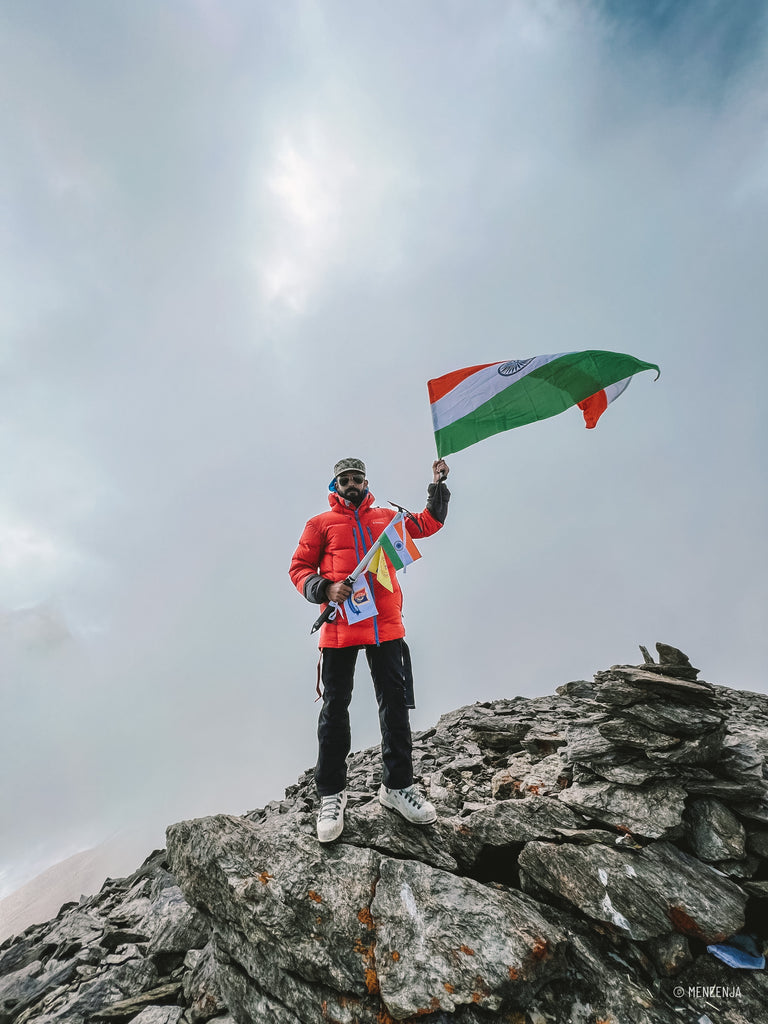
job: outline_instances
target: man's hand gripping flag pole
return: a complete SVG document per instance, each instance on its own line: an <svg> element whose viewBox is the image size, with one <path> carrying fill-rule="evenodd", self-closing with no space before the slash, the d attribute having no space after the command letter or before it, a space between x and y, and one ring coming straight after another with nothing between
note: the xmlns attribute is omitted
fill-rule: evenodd
<svg viewBox="0 0 768 1024"><path fill-rule="evenodd" d="M382 539L390 527L398 522L402 522L405 518L402 510L384 529L360 562L349 576L343 581L345 585L353 587L357 579L368 567L375 554L381 547ZM340 605L336 602L330 602L326 608L313 624L310 635L314 634L326 621L333 621L338 611Z"/></svg>

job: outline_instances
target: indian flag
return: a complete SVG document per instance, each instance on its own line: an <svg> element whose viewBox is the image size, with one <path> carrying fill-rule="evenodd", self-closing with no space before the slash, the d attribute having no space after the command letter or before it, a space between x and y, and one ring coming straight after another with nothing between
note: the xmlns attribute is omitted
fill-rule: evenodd
<svg viewBox="0 0 768 1024"><path fill-rule="evenodd" d="M380 545L396 572L422 556L409 534L401 517L396 517L383 532L380 539Z"/></svg>
<svg viewBox="0 0 768 1024"><path fill-rule="evenodd" d="M586 425L593 428L608 403L624 391L632 376L640 371L652 369L660 373L658 366L625 354L598 350L545 355L467 367L428 381L432 417L439 458L458 451L496 433L553 416L577 404L582 404Z"/></svg>

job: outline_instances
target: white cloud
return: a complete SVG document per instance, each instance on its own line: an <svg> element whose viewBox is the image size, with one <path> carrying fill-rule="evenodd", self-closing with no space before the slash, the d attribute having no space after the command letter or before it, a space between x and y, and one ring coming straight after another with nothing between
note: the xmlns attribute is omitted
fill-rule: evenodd
<svg viewBox="0 0 768 1024"><path fill-rule="evenodd" d="M284 135L276 141L263 182L258 185L265 190L273 212L266 251L259 249L257 268L265 300L282 304L296 313L303 309L309 297L321 284L324 276L341 259L343 243L353 229L347 217L355 194L360 189L361 169L347 148L316 120L308 119L298 130Z"/></svg>

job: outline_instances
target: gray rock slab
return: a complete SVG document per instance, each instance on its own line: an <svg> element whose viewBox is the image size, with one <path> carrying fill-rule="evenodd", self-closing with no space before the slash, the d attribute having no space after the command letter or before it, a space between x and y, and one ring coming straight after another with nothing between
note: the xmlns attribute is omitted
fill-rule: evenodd
<svg viewBox="0 0 768 1024"><path fill-rule="evenodd" d="M615 750L615 743L600 732L599 726L607 721L607 716L596 716L593 720L571 725L566 731L567 744L563 750L563 755L568 762L575 763L584 762L591 763L594 759L599 758Z"/></svg>
<svg viewBox="0 0 768 1024"><path fill-rule="evenodd" d="M521 995L565 968L566 933L551 925L531 900L412 862L384 859L371 911L376 931L376 965L381 997L389 1013L396 1019L443 1010L449 1013L466 1004L493 1011L519 1002Z"/></svg>
<svg viewBox="0 0 768 1024"><path fill-rule="evenodd" d="M25 993L37 988L36 977L42 974L44 970L42 961L33 961L14 971L0 976L0 1007L12 1005L21 1001Z"/></svg>
<svg viewBox="0 0 768 1024"><path fill-rule="evenodd" d="M119 903L107 916L107 921L113 928L128 929L136 928L146 916L151 906L151 900L145 896L136 896L138 897Z"/></svg>
<svg viewBox="0 0 768 1024"><path fill-rule="evenodd" d="M536 838L553 838L563 829L582 829L586 819L556 799L546 796L531 795L525 798L497 801L483 806L462 819L461 824L466 838L475 848L485 845L500 847L516 843L523 843Z"/></svg>
<svg viewBox="0 0 768 1024"><path fill-rule="evenodd" d="M741 888L708 866L685 854L669 843L657 842L639 852L630 852L599 845L580 846L534 842L526 845L519 858L519 866L542 888L566 900L589 917L612 925L635 940L644 940L675 932L710 943L718 942L738 931L743 926L746 895Z"/></svg>
<svg viewBox="0 0 768 1024"><path fill-rule="evenodd" d="M763 754L744 741L733 743L727 741L733 738L728 736L718 764L718 770L728 777L740 781L753 783L764 790L768 790L768 782L764 775L764 759Z"/></svg>
<svg viewBox="0 0 768 1024"><path fill-rule="evenodd" d="M592 763L593 773L608 781L622 785L641 786L649 782L664 781L675 779L675 770L661 766L655 766L643 760L638 761L632 761L622 764Z"/></svg>
<svg viewBox="0 0 768 1024"><path fill-rule="evenodd" d="M132 1019L144 1009L148 1007L157 1008L157 1004L164 1004L175 1003L182 989L182 982L167 982L150 989L138 995L134 995L122 1000L117 1001L102 1008L96 1016L99 1021L116 1022Z"/></svg>
<svg viewBox="0 0 768 1024"><path fill-rule="evenodd" d="M745 853L746 830L736 815L720 801L714 798L702 798L689 800L684 816L686 836L694 854L702 860L710 862L742 859Z"/></svg>
<svg viewBox="0 0 768 1024"><path fill-rule="evenodd" d="M683 704L701 706L716 710L720 704L715 688L709 683L702 681L688 681L657 673L646 668L617 665L608 670L595 674L595 699L602 703L623 705L663 698L677 701ZM634 700L630 697L634 693Z"/></svg>
<svg viewBox="0 0 768 1024"><path fill-rule="evenodd" d="M44 970L41 963L37 962L23 968L0 981L0 1017L5 1013L12 1013L14 1018L26 1010L37 1005L56 989L71 983L76 976L77 964L73 962L62 964L51 964Z"/></svg>
<svg viewBox="0 0 768 1024"><path fill-rule="evenodd" d="M725 860L713 862L713 866L730 877L738 880L741 885L741 880L750 879L757 873L761 863L760 858L753 856L748 856L744 858L736 860Z"/></svg>
<svg viewBox="0 0 768 1024"><path fill-rule="evenodd" d="M667 733L653 729L639 722L621 717L615 717L598 726L599 733L614 745L628 747L643 751L651 749L666 750L673 748L679 744L679 739Z"/></svg>
<svg viewBox="0 0 768 1024"><path fill-rule="evenodd" d="M202 948L208 941L210 928L207 923L197 911L187 903L179 887L175 885L164 889L152 903L138 929L149 936L148 955L183 952L193 948Z"/></svg>
<svg viewBox="0 0 768 1024"><path fill-rule="evenodd" d="M83 1024L96 1018L99 1012L119 1000L134 996L152 987L157 982L157 970L150 960L131 961L131 962L113 969L81 985L61 1007L46 1015L45 1021L60 1022L67 1024Z"/></svg>
<svg viewBox="0 0 768 1024"><path fill-rule="evenodd" d="M651 761L680 765L703 765L714 764L721 757L725 735L725 725L719 728L695 737L679 741L677 745L668 749L649 748L644 752Z"/></svg>
<svg viewBox="0 0 768 1024"><path fill-rule="evenodd" d="M534 722L521 719L519 712L527 708L528 702L523 698L519 698L511 703L508 712L497 712L477 705L441 716L437 724L435 739L438 743L442 740L455 748L458 735L464 734L481 748L500 752L507 751L511 752L521 749L521 742Z"/></svg>
<svg viewBox="0 0 768 1024"><path fill-rule="evenodd" d="M560 793L558 799L587 818L628 830L634 834L654 839L674 834L680 828L686 796L686 791L670 782L655 782L643 787L622 786L608 782L596 782L591 784L574 784Z"/></svg>
<svg viewBox="0 0 768 1024"><path fill-rule="evenodd" d="M625 720L638 723L656 731L664 732L679 738L684 737L691 737L718 727L723 722L723 712L658 699L649 704L634 704L624 709L621 713Z"/></svg>
<svg viewBox="0 0 768 1024"><path fill-rule="evenodd" d="M440 818L434 825L424 826L415 825L407 822L394 812L381 806L377 799L357 808L349 809L345 814L344 843L374 849L391 856L398 856L421 860L436 867L451 871L457 869L457 862L452 850L454 846L453 828Z"/></svg>
<svg viewBox="0 0 768 1024"><path fill-rule="evenodd" d="M184 1012L184 1008L179 1006L149 1006L144 1009L136 1016L132 1018L131 1024L178 1024Z"/></svg>
<svg viewBox="0 0 768 1024"><path fill-rule="evenodd" d="M55 946L77 942L86 947L97 939L105 932L105 922L95 913L79 909L75 909L67 913L53 924L51 929L46 933L46 942Z"/></svg>
<svg viewBox="0 0 768 1024"><path fill-rule="evenodd" d="M194 965L184 976L183 989L186 1014L190 1024L198 1024L226 1011L226 1006L221 994L213 948L213 944L209 943L194 959ZM191 959L189 953L185 964Z"/></svg>
<svg viewBox="0 0 768 1024"><path fill-rule="evenodd" d="M323 846L313 837L293 833L288 822L283 832L278 818L268 829L234 817L223 815L174 825L168 831L168 853L176 877L187 899L207 914L223 947L244 968L257 973L267 991L276 979L265 977L271 964L279 964L283 976L290 973L315 986L324 985L355 997L366 995L367 963L361 949L369 945L369 907L377 876L379 856L373 851L339 843Z"/></svg>
<svg viewBox="0 0 768 1024"><path fill-rule="evenodd" d="M759 798L763 792L763 787L754 781L745 782L723 777L705 768L684 765L677 768L669 765L669 770L676 770L680 784L691 794L702 796L713 796L730 803L753 805L754 798ZM766 806L766 821L768 824L768 805ZM720 767L716 764L712 767L716 770Z"/></svg>
<svg viewBox="0 0 768 1024"><path fill-rule="evenodd" d="M677 933L671 933L649 941L647 948L654 963L661 974L666 977L672 977L676 975L693 961L689 940L684 935Z"/></svg>

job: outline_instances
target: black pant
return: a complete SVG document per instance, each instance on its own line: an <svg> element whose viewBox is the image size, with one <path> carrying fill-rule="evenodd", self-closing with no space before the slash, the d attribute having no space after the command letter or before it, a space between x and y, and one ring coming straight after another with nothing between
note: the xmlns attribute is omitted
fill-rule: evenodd
<svg viewBox="0 0 768 1024"><path fill-rule="evenodd" d="M379 710L379 718L382 738L383 782L388 789L400 789L412 785L412 746L408 707L409 701L410 662L405 642L399 639L364 647L372 678ZM352 695L356 657L361 647L323 648L322 657L323 704L318 723L319 754L315 772L317 790L320 796L336 794L346 787L346 760L351 748L349 709Z"/></svg>

